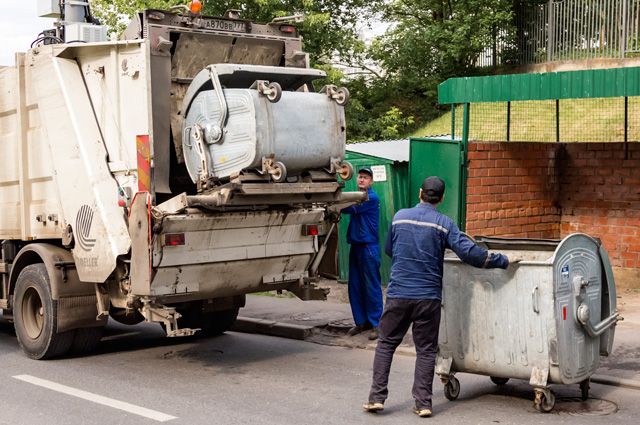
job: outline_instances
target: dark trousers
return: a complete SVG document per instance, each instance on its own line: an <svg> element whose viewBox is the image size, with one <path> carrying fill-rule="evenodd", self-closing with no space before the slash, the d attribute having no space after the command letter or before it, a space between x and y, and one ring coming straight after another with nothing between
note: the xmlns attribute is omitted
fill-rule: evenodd
<svg viewBox="0 0 640 425"><path fill-rule="evenodd" d="M378 244L353 244L350 249L348 290L350 303L355 325L363 325L368 322L374 327L378 327L379 322L383 309L383 299L381 285L381 279L379 270L380 266L380 254Z"/></svg>
<svg viewBox="0 0 640 425"><path fill-rule="evenodd" d="M412 332L416 350L416 358L414 380L412 393L418 408L432 408L432 386L433 382L441 311L441 302L437 300L420 300L394 299L388 298L384 309L379 326L379 338L376 349L373 367L373 380L369 398L371 402L384 402L388 395L388 379L394 352L402 341L410 325L413 324Z"/></svg>

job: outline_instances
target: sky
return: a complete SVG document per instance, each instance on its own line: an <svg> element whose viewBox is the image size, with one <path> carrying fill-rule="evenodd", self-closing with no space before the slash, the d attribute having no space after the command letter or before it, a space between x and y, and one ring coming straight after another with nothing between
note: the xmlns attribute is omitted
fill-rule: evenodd
<svg viewBox="0 0 640 425"><path fill-rule="evenodd" d="M0 0L0 65L14 65L15 61L14 56L16 52L24 52L29 48L32 41L36 39L41 30L53 28L54 19L37 17L37 0Z"/></svg>

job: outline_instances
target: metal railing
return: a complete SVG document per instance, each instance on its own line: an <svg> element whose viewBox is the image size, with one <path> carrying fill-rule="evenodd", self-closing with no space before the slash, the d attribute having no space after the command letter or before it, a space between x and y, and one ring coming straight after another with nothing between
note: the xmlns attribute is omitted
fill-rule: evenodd
<svg viewBox="0 0 640 425"><path fill-rule="evenodd" d="M620 58L640 56L640 0L565 0L551 2L530 8L514 10L513 29L496 31L495 42L480 54L476 61L477 66L494 66L507 63L520 64L528 64L564 60L576 60L596 58Z"/></svg>

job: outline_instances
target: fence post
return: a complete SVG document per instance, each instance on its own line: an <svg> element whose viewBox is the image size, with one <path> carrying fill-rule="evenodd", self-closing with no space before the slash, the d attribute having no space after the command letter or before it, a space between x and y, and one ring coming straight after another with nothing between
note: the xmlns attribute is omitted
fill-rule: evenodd
<svg viewBox="0 0 640 425"><path fill-rule="evenodd" d="M560 143L560 99L556 99L556 143Z"/></svg>
<svg viewBox="0 0 640 425"><path fill-rule="evenodd" d="M621 52L620 53L622 59L626 56L627 42L627 34L628 4L628 0L623 0L622 9L622 28L621 35L622 39L620 44L620 48Z"/></svg>
<svg viewBox="0 0 640 425"><path fill-rule="evenodd" d="M511 101L507 101L507 124L506 141L509 142L510 140L510 134L511 114Z"/></svg>
<svg viewBox="0 0 640 425"><path fill-rule="evenodd" d="M455 139L455 135L456 115L456 103L452 104L451 115L451 138L452 140Z"/></svg>
<svg viewBox="0 0 640 425"><path fill-rule="evenodd" d="M553 1L549 0L548 5L548 15L547 38L547 62L551 61L553 56L552 51L554 40L555 25L554 24Z"/></svg>
<svg viewBox="0 0 640 425"><path fill-rule="evenodd" d="M624 141L625 155L625 159L629 159L628 137L628 98L626 95L624 98Z"/></svg>

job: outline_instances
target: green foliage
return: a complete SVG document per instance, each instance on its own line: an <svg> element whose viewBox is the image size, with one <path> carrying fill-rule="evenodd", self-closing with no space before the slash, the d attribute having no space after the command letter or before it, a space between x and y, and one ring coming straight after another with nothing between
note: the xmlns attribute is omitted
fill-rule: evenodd
<svg viewBox="0 0 640 425"><path fill-rule="evenodd" d="M231 0L203 0L204 5L203 14L211 16L222 16L227 11L233 9L240 10L242 18L257 22L267 23L276 17L290 16L303 13L305 20L298 28L305 41L305 49L310 55L312 62L329 63L333 57L349 57L352 51L357 51L360 46L357 33L357 26L371 17L371 5L383 0L254 0L247 1ZM138 11L146 9L159 9L168 10L173 6L190 3L186 0L92 0L92 4L96 16L109 26L111 32L121 32L131 17Z"/></svg>
<svg viewBox="0 0 640 425"><path fill-rule="evenodd" d="M373 56L379 60L391 74L413 86L432 89L434 83L455 75L467 75L473 71L473 64L479 53L487 46L491 46L495 29L508 27L511 21L511 2L507 0L474 0L452 1L424 0L396 0L384 8L384 15L387 20L397 23L373 46Z"/></svg>
<svg viewBox="0 0 640 425"><path fill-rule="evenodd" d="M512 21L512 9L516 0L393 0L379 5L376 10L385 21L393 23L384 35L374 40L367 53L370 58L384 69L384 76L370 85L380 95L374 96L382 105L368 105L364 109L373 112L369 127L380 129L380 123L393 119L399 119L398 131L403 135L416 130L414 122L419 124L431 121L444 111L437 103L437 85L448 78L472 75L479 72L474 66L475 59L487 47L492 45L494 37L498 34L503 37L511 36L511 31L497 31L497 29L509 29ZM415 119L404 122L391 107L397 108L403 115ZM352 132L350 137L359 137L360 129L356 128L356 135ZM353 120L348 123L353 130Z"/></svg>
<svg viewBox="0 0 640 425"><path fill-rule="evenodd" d="M405 111L411 111L412 107L395 92L394 87L386 86L385 80L377 80L371 81L364 78L348 81L347 86L351 93L351 100L345 110L347 117L347 137L350 142L391 139L396 139L401 137L411 130L415 124L414 116L406 113Z"/></svg>
<svg viewBox="0 0 640 425"><path fill-rule="evenodd" d="M125 29L132 16L137 12L146 9L167 9L178 4L183 4L186 2L177 2L174 0L91 0L92 12L103 24L108 25L110 33L119 33Z"/></svg>

